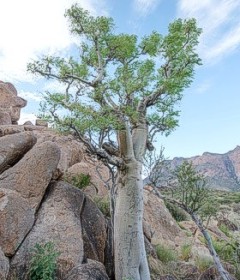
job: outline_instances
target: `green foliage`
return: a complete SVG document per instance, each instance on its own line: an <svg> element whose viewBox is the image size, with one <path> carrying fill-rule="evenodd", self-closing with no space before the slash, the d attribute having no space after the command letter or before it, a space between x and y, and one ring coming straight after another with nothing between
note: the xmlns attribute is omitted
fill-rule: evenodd
<svg viewBox="0 0 240 280"><path fill-rule="evenodd" d="M189 220L187 213L182 209L176 205L173 204L173 203L166 201L165 204L167 208L175 220L178 222Z"/></svg>
<svg viewBox="0 0 240 280"><path fill-rule="evenodd" d="M205 271L214 264L212 257L208 256L198 256L195 261L195 263L198 268L200 272L204 272Z"/></svg>
<svg viewBox="0 0 240 280"><path fill-rule="evenodd" d="M165 263L167 263L171 261L176 261L177 259L177 255L176 251L175 251L172 249L166 246L167 245L158 244L156 247L156 251L158 259L162 262Z"/></svg>
<svg viewBox="0 0 240 280"><path fill-rule="evenodd" d="M229 205L235 203L240 203L240 194L239 190L238 192L221 191L218 190L214 191L214 194L218 201L221 205L225 204Z"/></svg>
<svg viewBox="0 0 240 280"><path fill-rule="evenodd" d="M90 185L91 181L91 176L89 174L85 174L81 173L76 175L67 174L64 176L64 180L69 183L80 189L83 189Z"/></svg>
<svg viewBox="0 0 240 280"><path fill-rule="evenodd" d="M227 262L234 264L235 262L235 250L234 246L230 243L228 243L224 241L213 240L213 245L217 253L221 259Z"/></svg>
<svg viewBox="0 0 240 280"><path fill-rule="evenodd" d="M231 234L229 229L225 224L221 224L217 227L228 237L231 237Z"/></svg>
<svg viewBox="0 0 240 280"><path fill-rule="evenodd" d="M240 279L240 264L238 264L234 267L236 267L236 272L235 273L236 279Z"/></svg>
<svg viewBox="0 0 240 280"><path fill-rule="evenodd" d="M187 262L190 259L192 250L192 245L190 244L185 244L181 246L180 251L180 259Z"/></svg>
<svg viewBox="0 0 240 280"><path fill-rule="evenodd" d="M56 279L54 275L56 270L56 264L58 255L59 257L59 252L56 251L52 242L48 242L44 244L41 244L43 245L37 243L32 250L33 255L30 261L30 268L29 272L30 280L51 280Z"/></svg>
<svg viewBox="0 0 240 280"><path fill-rule="evenodd" d="M176 169L175 174L176 172L177 184L176 188L174 191L174 195L180 203L186 210L189 213L193 213L199 211L204 205L208 201L209 195L209 191L206 187L206 183L204 177L196 172L192 164L186 161Z"/></svg>
<svg viewBox="0 0 240 280"><path fill-rule="evenodd" d="M83 135L88 135L89 131L97 136L103 131L110 130L115 131L123 128L127 118L130 126L134 127L141 114L153 128L152 135L158 132L169 134L177 125L179 112L176 108L176 103L181 100L183 90L190 85L194 74L194 66L202 64L196 52L196 48L201 29L197 28L195 19L183 20L179 19L170 24L167 35L163 36L156 31L142 38L138 38L133 34L116 34L114 27L114 22L112 18L100 16L96 17L91 16L88 11L83 10L79 5L75 4L65 14L69 22L70 30L74 36L78 37L80 43L79 47L79 58L75 55L64 58L46 55L39 60L28 64L28 71L49 79L55 79L67 87L64 93L57 92L45 94L45 102L42 106L43 114L48 120L52 120L56 126L71 130L77 130Z"/></svg>
<svg viewBox="0 0 240 280"><path fill-rule="evenodd" d="M216 217L218 212L220 208L220 205L214 196L212 195L210 189L207 197L206 195L205 201L204 199L203 204L200 208L199 207L198 213L202 220L202 221L207 220L207 226L209 222L212 217Z"/></svg>
<svg viewBox="0 0 240 280"><path fill-rule="evenodd" d="M99 197L95 197L94 200L94 201L99 209L105 216L109 217L111 216L110 209L110 203L108 199Z"/></svg>
<svg viewBox="0 0 240 280"><path fill-rule="evenodd" d="M220 258L224 261L231 264L235 267L236 271L236 275L235 275L239 280L240 272L240 247L238 242L233 240L228 242L221 240L213 240L213 244L216 251Z"/></svg>

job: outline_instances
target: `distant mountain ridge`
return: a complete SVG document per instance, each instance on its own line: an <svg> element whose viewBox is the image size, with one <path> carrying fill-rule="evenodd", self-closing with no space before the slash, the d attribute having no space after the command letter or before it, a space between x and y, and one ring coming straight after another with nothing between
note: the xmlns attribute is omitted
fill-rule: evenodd
<svg viewBox="0 0 240 280"><path fill-rule="evenodd" d="M238 146L234 149L224 154L220 154L207 152L204 153L200 156L196 156L189 158L177 157L172 160L168 160L166 161L170 168L174 169L178 166L185 161L192 162L197 171L205 176L207 180L208 185L210 188L226 190L232 190L232 191L236 190L240 191L240 146Z"/></svg>

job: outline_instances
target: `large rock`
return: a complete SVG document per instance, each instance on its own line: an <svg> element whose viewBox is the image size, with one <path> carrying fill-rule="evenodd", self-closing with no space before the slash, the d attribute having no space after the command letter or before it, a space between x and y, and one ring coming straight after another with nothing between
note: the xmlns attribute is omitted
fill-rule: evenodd
<svg viewBox="0 0 240 280"><path fill-rule="evenodd" d="M26 152L31 149L36 142L37 140L33 133L27 132L22 132L24 133L19 133L15 135L9 135L0 138L0 173L1 173L5 170L10 167L20 159L21 159Z"/></svg>
<svg viewBox="0 0 240 280"><path fill-rule="evenodd" d="M182 240L187 237L185 235L182 231L165 206L164 201L158 197L150 190L144 189L144 214L143 227L145 235L152 244L157 244L166 242L170 245L179 245L180 238Z"/></svg>
<svg viewBox="0 0 240 280"><path fill-rule="evenodd" d="M25 125L0 125L0 137L5 136L11 134L15 134L26 131L32 131L37 138L37 143L39 144L48 141L54 142L61 150L61 154L58 166L58 173L61 175L65 173L70 167L82 161L85 162L92 162L86 154L86 149L82 143L76 140L73 136L69 135L62 135L51 129L43 126ZM103 173L102 171L104 168L104 179L106 172L106 168L100 166L100 172ZM92 169L93 162L89 164L90 168ZM96 163L99 164L98 160ZM101 181L101 186L103 185Z"/></svg>
<svg viewBox="0 0 240 280"><path fill-rule="evenodd" d="M48 122L44 120L40 119L36 119L36 126L39 126L48 127Z"/></svg>
<svg viewBox="0 0 240 280"><path fill-rule="evenodd" d="M88 260L88 263L82 264L72 269L66 278L63 279L66 280L109 280L109 279L106 273L105 268L102 263L96 262L98 261Z"/></svg>
<svg viewBox="0 0 240 280"><path fill-rule="evenodd" d="M52 131L43 126L36 126L31 124L19 125L14 125L10 124L12 125L0 125L0 137L12 134L15 134L20 133L26 131L32 131L36 134L37 134L36 131L40 132L38 133L40 134L36 135L37 138L42 137L50 131ZM53 141L50 139L45 139L45 141L49 141ZM44 141L40 141L40 142L44 142ZM53 131L52 132L53 134Z"/></svg>
<svg viewBox="0 0 240 280"><path fill-rule="evenodd" d="M9 269L9 261L7 257L6 258L4 254L1 249L0 247L0 279L3 280L7 279L7 277Z"/></svg>
<svg viewBox="0 0 240 280"><path fill-rule="evenodd" d="M12 123L11 117L9 111L8 113L8 109L6 112L6 109L0 108L0 125L8 125Z"/></svg>
<svg viewBox="0 0 240 280"><path fill-rule="evenodd" d="M38 143L42 143L46 141L51 141L53 142L60 148L61 152L61 156L59 161L58 168L59 172L62 173L66 172L68 168L82 160L84 156L84 145L81 143L75 140L74 137L70 135L66 136L57 134L54 130L47 129L43 131L35 130L34 133L38 139ZM36 128L38 128L37 125Z"/></svg>
<svg viewBox="0 0 240 280"><path fill-rule="evenodd" d="M70 167L67 171L67 177L70 178L77 175L82 174L91 176L90 177L90 185L85 188L84 191L88 195L93 198L97 196L100 197L105 198L103 197L108 197L108 190L106 184L109 180L109 172L106 166L105 166L100 162L96 160L97 161L94 161L90 159L84 158L81 162L77 163Z"/></svg>
<svg viewBox="0 0 240 280"><path fill-rule="evenodd" d="M85 257L104 263L104 253L106 245L107 237L107 227L105 219L102 213L90 199L86 197L85 204L81 214L81 220L83 231L84 249L85 253Z"/></svg>
<svg viewBox="0 0 240 280"><path fill-rule="evenodd" d="M28 152L15 166L2 173L0 177L0 245L6 256L13 256L16 250L34 224L35 218L35 214L41 202L47 187L57 166L60 156L60 151L56 144L50 142L46 142L39 145L35 145L33 149Z"/></svg>
<svg viewBox="0 0 240 280"><path fill-rule="evenodd" d="M105 239L106 233L102 231L105 229L105 224L101 225L98 220L101 220L103 224L104 218L101 213L97 208L81 191L67 183L62 181L54 183L49 189L49 192L39 211L37 220L33 228L12 260L11 265L9 279L15 274L19 276L18 280L23 280L28 268L31 257L31 249L37 243L44 244L50 241L55 244L55 248L60 254L57 260L57 275L65 276L72 268L77 267L91 254L102 261L104 257ZM90 242L86 246L85 242ZM88 253L88 248L92 249Z"/></svg>
<svg viewBox="0 0 240 280"><path fill-rule="evenodd" d="M82 228L80 218L81 212L85 202L85 196L82 192L70 185L64 182L57 182L50 187L49 192L38 213L38 217L36 223L16 254L13 258L11 263L10 276L15 274L20 276L19 280L24 279L24 275L26 275L31 257L31 249L37 244L44 244L48 242L53 242L55 245L55 250L60 253L57 262L58 275L66 275L67 272L74 267L82 263L84 256L82 233Z"/></svg>
<svg viewBox="0 0 240 280"><path fill-rule="evenodd" d="M0 114L0 124L16 124L20 117L20 112L21 108L25 107L27 103L27 101L17 96L17 92L14 86L10 83L5 83L1 81L0 82L0 108L2 113ZM4 115L3 112L4 112L6 113Z"/></svg>
<svg viewBox="0 0 240 280"><path fill-rule="evenodd" d="M1 137L12 134L20 133L25 131L24 126L10 125L0 125L0 137Z"/></svg>

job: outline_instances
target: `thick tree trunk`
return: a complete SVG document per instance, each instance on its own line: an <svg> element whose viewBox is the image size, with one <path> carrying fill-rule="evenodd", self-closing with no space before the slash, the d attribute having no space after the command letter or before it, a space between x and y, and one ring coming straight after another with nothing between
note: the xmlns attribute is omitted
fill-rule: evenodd
<svg viewBox="0 0 240 280"><path fill-rule="evenodd" d="M114 240L115 262L115 274L116 280L150 280L150 275L145 250L143 230L142 222L143 218L143 183L141 175L142 168L141 163L132 158L126 164L126 168L123 170L119 170L116 200L114 226Z"/></svg>

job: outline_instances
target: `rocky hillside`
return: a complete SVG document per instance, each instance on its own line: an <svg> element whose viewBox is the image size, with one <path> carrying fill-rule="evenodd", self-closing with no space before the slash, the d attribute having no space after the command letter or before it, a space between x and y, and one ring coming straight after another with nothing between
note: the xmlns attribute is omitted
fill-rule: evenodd
<svg viewBox="0 0 240 280"><path fill-rule="evenodd" d="M26 101L18 99L16 90L13 85L0 82L0 104L4 98L5 105L1 108L0 121L0 280L17 280L40 279L38 274L42 271L46 273L51 266L56 265L55 275L57 280L114 280L113 265L112 229L109 219L109 205L108 192L103 181L108 178L108 171L98 160L89 156L80 142L71 135L62 135L48 128L46 123L39 121L34 125L28 122L23 125L18 125L21 106L26 105ZM145 240L152 280L206 280L210 279L219 280L202 236L187 216L175 211L170 210L154 191L151 187L145 187L144 194L144 216L143 225ZM209 230L221 250L231 243L233 237L239 238L240 220L240 200L233 199L232 205L228 202L228 209L224 209L224 217L211 222ZM239 279L234 254L228 251L222 257L229 272L234 275L233 279ZM217 227L223 223L225 233ZM81 178L90 179L83 182Z"/></svg>
<svg viewBox="0 0 240 280"><path fill-rule="evenodd" d="M219 154L207 152L200 156L196 156L189 158L176 157L172 160L167 160L164 165L169 167L166 169L164 168L163 176L163 180L168 177L170 170L174 170L178 166L184 162L182 161L187 161L192 162L196 169L198 171L206 177L209 187L214 189L225 190L240 190L240 146L237 146L235 149L224 154ZM159 185L161 185L163 181L159 181ZM154 172L158 172L157 168Z"/></svg>

